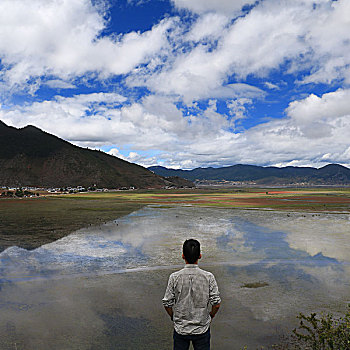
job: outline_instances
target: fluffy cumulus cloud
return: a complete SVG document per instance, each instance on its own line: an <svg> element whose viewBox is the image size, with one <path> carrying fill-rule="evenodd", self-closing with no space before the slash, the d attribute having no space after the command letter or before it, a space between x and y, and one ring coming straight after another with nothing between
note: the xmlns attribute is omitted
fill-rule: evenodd
<svg viewBox="0 0 350 350"><path fill-rule="evenodd" d="M213 40L221 37L223 29L228 25L230 18L223 14L213 13L211 12L199 17L198 19L190 29L188 33L184 36L184 40L189 41L197 42L202 41L209 39Z"/></svg>
<svg viewBox="0 0 350 350"><path fill-rule="evenodd" d="M153 156L153 157L144 156L136 152L129 152L127 156L125 156L116 148L111 148L107 153L114 156L127 161L129 162L136 163L143 166L148 167L153 166L158 164L158 162L157 157Z"/></svg>
<svg viewBox="0 0 350 350"><path fill-rule="evenodd" d="M154 92L164 94L173 94L183 97L186 102L211 97L232 77L243 82L249 74L258 77L268 77L270 73L287 63L286 71L293 74L303 70L308 71L299 83L330 82L343 79L347 81L350 70L349 41L349 22L345 14L350 12L349 2L342 0L336 2L320 0L315 2L268 0L259 3L248 13L232 22L228 15L212 12L204 13L181 38L188 49L170 53L160 67L151 65L130 76L127 81L130 86L146 86ZM209 3L221 7L225 2L209 2L203 2L203 7L210 9ZM275 88L278 86L267 81L267 88ZM196 1L188 1L188 6L197 4Z"/></svg>
<svg viewBox="0 0 350 350"><path fill-rule="evenodd" d="M166 31L172 23L171 19L162 21L154 26L151 30L141 33L136 31L113 36L99 36L107 24L104 18L103 6L93 5L90 0L2 0L0 4L0 57L3 68L2 73L2 79L11 87L26 84L33 78L48 75L68 79L89 73L103 77L128 73L138 65L149 60L153 55L159 52L166 43Z"/></svg>
<svg viewBox="0 0 350 350"><path fill-rule="evenodd" d="M350 11L350 3L345 0L332 1L320 0L311 2L300 0L291 1L271 0L262 1L238 0L234 1L190 0L174 0L175 6L188 8L201 14L190 28L176 18L169 17L155 24L152 29L142 33L135 31L108 36L100 35L107 25L102 6L93 5L89 0L5 0L0 3L0 56L3 67L2 78L12 84L27 82L31 78L48 74L65 79L90 72L104 77L129 73L142 64L147 63L149 70L140 72L148 74L136 81L145 83L151 89L165 93L191 94L195 97L207 96L211 89L222 85L231 74L243 78L250 74L266 76L270 70L276 69L288 59L291 72L302 64L312 68L310 74L304 77L304 82L327 82L337 79L349 79L350 50L348 15ZM235 11L249 4L254 6L249 12L235 20L230 9ZM193 43L190 50L180 49L184 43ZM169 36L169 30L173 30L175 34ZM180 50L173 51L174 46Z"/></svg>
<svg viewBox="0 0 350 350"><path fill-rule="evenodd" d="M216 137L216 134L229 127L230 123L226 116L217 113L215 100L210 102L208 108L204 110L202 115L183 117L182 112L177 109L174 101L169 98L150 95L145 97L140 102L131 102L121 95L114 93L94 93L92 94L82 94L71 97L65 97L58 96L54 99L14 108L0 110L0 117L6 124L22 127L28 124L34 125L46 131L83 146L98 147L103 145L128 144L139 150L156 149L162 149L168 151L178 150L190 143L194 139L200 139L208 137Z"/></svg>
<svg viewBox="0 0 350 350"><path fill-rule="evenodd" d="M90 146L106 142L113 131L109 129L108 121L111 117L107 112L112 108L120 107L121 103L127 100L123 96L113 93L94 93L86 95L82 94L67 98L58 96L54 99L14 108L0 111L0 118L6 123L20 127L31 124L65 139L75 142L88 142ZM126 121L120 125L125 129L130 129L130 124Z"/></svg>
<svg viewBox="0 0 350 350"><path fill-rule="evenodd" d="M172 0L173 2L178 8L185 9L198 13L204 13L209 11L227 13L233 14L237 14L241 11L243 7L255 4L257 0L219 0L221 1L215 0Z"/></svg>
<svg viewBox="0 0 350 350"><path fill-rule="evenodd" d="M245 163L268 165L320 165L332 162L350 165L350 146L347 135L350 125L350 20L350 2L346 0L292 0L219 0L171 0L175 10L143 31L134 30L106 35L103 31L109 26L107 1L92 2L88 0L4 0L0 2L0 92L6 95L19 91L33 98L19 105L12 101L0 110L0 119L17 127L33 124L77 144L92 147L111 147L110 154L145 165L161 164L166 166L190 168L208 165L218 166ZM278 117L271 118L268 110L260 105L276 104L282 99ZM42 86L55 92L52 98L38 95ZM91 77L98 82L94 88L87 83ZM127 156L120 149L130 149ZM255 117L257 122L244 123ZM108 85L115 77L118 82Z"/></svg>
<svg viewBox="0 0 350 350"><path fill-rule="evenodd" d="M62 80L57 79L53 79L45 82L44 84L50 87L50 88L65 89L75 89L76 87L76 86L70 83L66 82Z"/></svg>
<svg viewBox="0 0 350 350"><path fill-rule="evenodd" d="M136 152L131 152L124 157L117 147L112 148L109 153L127 160L147 166L159 164L175 167L191 168L205 164L218 166L236 163L256 163L258 158L260 164L291 165L320 165L329 163L333 158L346 165L350 165L350 150L348 138L350 127L350 109L349 104L350 90L341 89L333 93L327 93L320 97L311 95L302 100L292 102L286 111L288 118L272 120L249 129L241 133L233 133L230 129L233 121L217 112L216 100L211 100L202 115L184 118L175 106L175 102L167 98L162 99L153 95L146 97L139 103L129 103L124 97L114 93L81 95L68 98L58 97L54 100L34 104L21 109L1 111L0 118L11 125L23 126L29 123L37 126L82 146L99 147L106 145L128 145L137 150L163 150L156 156L146 156ZM239 100L230 107L237 115L244 114L244 105L252 103L249 99Z"/></svg>

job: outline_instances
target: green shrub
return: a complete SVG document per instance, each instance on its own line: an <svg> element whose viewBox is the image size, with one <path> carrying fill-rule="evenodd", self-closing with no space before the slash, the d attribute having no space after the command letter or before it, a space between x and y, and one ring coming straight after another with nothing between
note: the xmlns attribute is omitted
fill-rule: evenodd
<svg viewBox="0 0 350 350"><path fill-rule="evenodd" d="M301 313L297 317L299 320L299 327L293 330L293 334L299 345L300 342L300 349L309 350L350 350L350 304L344 317L336 318L331 314L323 314L319 317L317 317L316 313L312 313L309 317Z"/></svg>
<svg viewBox="0 0 350 350"><path fill-rule="evenodd" d="M15 193L15 196L18 197L23 197L24 195L23 191L21 190L23 189L17 189Z"/></svg>
<svg viewBox="0 0 350 350"><path fill-rule="evenodd" d="M318 317L316 313L312 313L308 317L301 312L297 317L299 320L299 324L298 328L294 329L292 335L286 338L279 344L272 345L271 347L261 347L261 349L288 350L350 350L350 303L344 317L335 317L331 314L322 314ZM246 350L248 349L245 345L241 350Z"/></svg>

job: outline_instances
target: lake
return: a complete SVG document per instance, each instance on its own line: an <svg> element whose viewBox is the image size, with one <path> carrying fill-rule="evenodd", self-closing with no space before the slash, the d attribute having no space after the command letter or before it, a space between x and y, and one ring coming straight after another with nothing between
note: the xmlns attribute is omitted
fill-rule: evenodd
<svg viewBox="0 0 350 350"><path fill-rule="evenodd" d="M189 206L160 207L149 206L102 225L81 229L63 238L30 251L13 246L0 253L0 349L172 349L172 325L161 304L169 274L183 266L181 255L182 244L186 238L196 238L201 242L202 254L201 267L215 273L222 298L222 307L212 325L212 349L239 349L245 345L250 349L275 342L284 333L289 334L297 324L295 316L299 313L322 312L343 313L350 300L350 215L346 214L311 213L209 208L197 208Z"/></svg>

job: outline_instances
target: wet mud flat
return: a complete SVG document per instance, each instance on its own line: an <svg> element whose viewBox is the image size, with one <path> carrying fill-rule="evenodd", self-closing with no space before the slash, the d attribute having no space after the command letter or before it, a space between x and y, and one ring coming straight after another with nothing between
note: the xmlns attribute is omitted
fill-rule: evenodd
<svg viewBox="0 0 350 350"><path fill-rule="evenodd" d="M161 304L169 273L182 267L181 248L183 241L190 237L199 239L202 245L203 258L199 266L214 273L218 282L223 302L222 307L212 325L212 344L215 349L238 349L246 344L252 349L277 342L281 334L289 334L297 324L296 315L300 312L344 312L350 296L350 241L349 216L345 214L324 214L316 217L309 214L262 211L183 207L168 208L147 207L99 226L84 228L58 240L30 251L16 247L8 248L0 254L0 349L7 349L84 349L171 349L172 325Z"/></svg>

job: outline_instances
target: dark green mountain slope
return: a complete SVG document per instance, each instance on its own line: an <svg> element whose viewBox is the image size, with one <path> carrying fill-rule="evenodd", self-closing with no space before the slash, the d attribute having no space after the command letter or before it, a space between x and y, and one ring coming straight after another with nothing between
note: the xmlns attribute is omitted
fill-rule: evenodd
<svg viewBox="0 0 350 350"><path fill-rule="evenodd" d="M133 186L138 188L161 187L169 183L166 180L144 168L99 151L86 149L75 146L53 135L47 133L33 126L27 126L21 129L10 127L0 121L0 186L42 186L46 187L89 186L95 184L99 187L116 188Z"/></svg>
<svg viewBox="0 0 350 350"><path fill-rule="evenodd" d="M216 180L239 181L254 181L263 184L275 184L304 182L312 184L327 184L331 185L340 184L350 184L350 169L337 164L330 164L319 169L310 167L286 167L282 168L272 167L264 167L249 165L243 165L240 164L232 166L219 168L198 168L191 170L176 170L158 166L148 168L155 173L162 176L178 176L192 181L197 180Z"/></svg>

